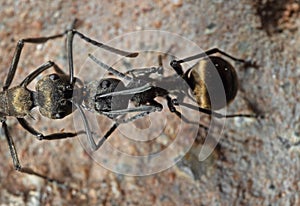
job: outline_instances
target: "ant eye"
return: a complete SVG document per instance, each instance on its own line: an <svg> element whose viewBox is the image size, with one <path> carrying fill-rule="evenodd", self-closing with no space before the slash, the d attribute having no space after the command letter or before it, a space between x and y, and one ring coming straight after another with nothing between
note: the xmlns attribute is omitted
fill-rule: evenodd
<svg viewBox="0 0 300 206"><path fill-rule="evenodd" d="M56 74L52 74L48 76L50 77L49 78L53 81L59 79L59 76Z"/></svg>

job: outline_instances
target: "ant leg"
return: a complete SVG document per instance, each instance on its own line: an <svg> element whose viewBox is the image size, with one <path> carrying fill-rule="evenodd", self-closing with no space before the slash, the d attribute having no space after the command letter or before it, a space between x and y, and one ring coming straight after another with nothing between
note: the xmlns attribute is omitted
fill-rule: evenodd
<svg viewBox="0 0 300 206"><path fill-rule="evenodd" d="M114 53L118 54L122 56L131 57L135 57L139 54L136 52L132 53L114 48L99 42L88 37L74 29L70 29L72 30L67 30L67 42L68 58L69 62L70 78L70 83L72 86L74 75L73 70L74 72L73 63L73 43L74 35L77 34L80 38L93 45L101 48Z"/></svg>
<svg viewBox="0 0 300 206"><path fill-rule="evenodd" d="M170 111L171 112L176 114L176 116L177 116L185 122L189 124L192 124L197 125L202 128L206 130L207 132L208 128L208 127L202 124L197 122L191 121L187 118L180 112L176 109L174 102L175 102L170 96L166 96L168 107Z"/></svg>
<svg viewBox="0 0 300 206"><path fill-rule="evenodd" d="M125 119L122 120L114 123L113 125L99 141L96 146L96 150L102 146L105 141L106 141L119 125L131 122L141 118L151 113L153 111L146 111L142 112L129 118Z"/></svg>
<svg viewBox="0 0 300 206"><path fill-rule="evenodd" d="M208 109L202 108L198 106L196 106L186 103L182 102L180 103L176 102L175 104L173 101L174 105L181 105L191 109L194 110L210 115L219 118L229 118L240 117L253 118L257 118L261 116L257 114L234 114L224 115L220 113L216 112L213 111Z"/></svg>
<svg viewBox="0 0 300 206"><path fill-rule="evenodd" d="M50 178L37 172L36 172L30 168L26 167L22 167L19 161L18 155L15 147L14 142L12 138L9 133L6 122L4 121L2 121L2 127L4 131L7 141L13 162L14 168L18 171L22 173L24 173L37 176L46 180L50 182L55 182L61 185L64 183L55 179Z"/></svg>
<svg viewBox="0 0 300 206"><path fill-rule="evenodd" d="M217 53L219 53L233 60L234 61L240 62L243 63L247 63L247 61L244 61L246 60L236 58L217 48L213 48L213 49L208 50L202 53L197 54L193 56L185 58L186 59L178 60L172 60L179 64L197 59L206 58L210 55Z"/></svg>
<svg viewBox="0 0 300 206"><path fill-rule="evenodd" d="M56 72L60 74L66 75L66 73L55 63L51 61L48 61L39 67L33 72L26 77L22 82L20 85L25 87L34 79L41 73L47 69L53 66L55 71ZM75 77L75 82L78 81L79 83L79 84L83 85L83 83L80 79L76 78Z"/></svg>
<svg viewBox="0 0 300 206"><path fill-rule="evenodd" d="M49 61L40 66L34 71L31 73L21 82L20 86L24 86L26 87L29 83L30 85L31 81L35 79L39 74L48 69L52 67L53 66L55 71L58 73L62 74L66 74L60 69L62 68L59 68L57 64L51 61Z"/></svg>
<svg viewBox="0 0 300 206"><path fill-rule="evenodd" d="M80 105L79 106L76 102L72 102L73 104L78 110L81 116L84 126L84 127L86 131L87 138L91 147L93 151L97 150L100 146L97 149L97 146L93 138L93 136L87 119L85 114L84 114L83 110ZM112 130L111 134L113 132Z"/></svg>
<svg viewBox="0 0 300 206"><path fill-rule="evenodd" d="M244 63L245 63L247 62L243 59L241 59L234 57L231 55L217 48L213 48L213 49L208 50L205 52L208 56L212 54L219 53L233 60L234 61Z"/></svg>
<svg viewBox="0 0 300 206"><path fill-rule="evenodd" d="M31 38L22 39L18 41L14 54L9 70L5 83L3 87L3 91L7 90L11 84L12 81L14 77L18 64L23 47L25 43L38 44L42 44L50 40L63 37L66 33L62 33L60 34L59 34L47 37Z"/></svg>
<svg viewBox="0 0 300 206"><path fill-rule="evenodd" d="M108 116L109 115L113 115L117 116L129 113L136 112L146 112L153 113L151 112L161 111L162 109L162 108L161 104L157 103L156 105L148 105L150 106L144 105L139 107L123 109L119 110L114 110L107 112L100 112L103 114Z"/></svg>
<svg viewBox="0 0 300 206"><path fill-rule="evenodd" d="M145 85L138 87L130 89L127 89L115 92L111 92L103 94L99 94L95 95L95 99L96 101L104 97L106 97L111 96L111 97L115 96L128 95L132 95L143 92L147 91L153 88L151 87L153 86L148 85L150 84L145 84Z"/></svg>
<svg viewBox="0 0 300 206"><path fill-rule="evenodd" d="M64 132L59 133L55 133L48 135L44 135L41 133L37 131L32 127L29 124L25 119L21 118L17 118L18 121L23 128L33 135L39 140L48 140L63 139L68 138L75 137L80 134L85 132L73 133L62 133Z"/></svg>
<svg viewBox="0 0 300 206"><path fill-rule="evenodd" d="M125 75L129 74L135 78L139 76L143 76L142 75L149 77L151 73L152 75L153 73L162 74L162 67L152 67L150 68L144 68L132 69L125 72Z"/></svg>
<svg viewBox="0 0 300 206"><path fill-rule="evenodd" d="M24 86L25 87L34 79L41 73L47 69L48 69L53 66L57 64L53 63L55 62L49 61L40 66L34 71L27 76L21 83L20 86Z"/></svg>
<svg viewBox="0 0 300 206"><path fill-rule="evenodd" d="M118 77L126 80L131 81L134 79L130 77L129 77L113 68L104 63L91 54L88 54L89 58L90 58L97 64L101 67L114 75Z"/></svg>
<svg viewBox="0 0 300 206"><path fill-rule="evenodd" d="M163 75L164 72L162 58L163 58L162 55L158 55L158 65L159 65L158 67L144 68L134 69L128 70L125 74L125 75L127 74L131 74L134 78L138 76L145 76L149 77L151 74L156 73L162 75Z"/></svg>
<svg viewBox="0 0 300 206"><path fill-rule="evenodd" d="M140 114L135 115L127 119L120 121L114 123L113 125L99 141L96 145L96 143L93 137L88 121L85 114L84 113L82 108L75 102L72 103L76 106L76 107L80 113L81 117L83 121L87 136L89 143L93 151L94 151L98 150L101 146L115 130L120 124L122 124L130 122L143 117L148 114L154 111L157 111L157 108L149 106L147 107L147 111L143 111L146 109L141 107L140 110L137 109L136 111L142 111ZM126 114L129 113L124 110L123 110L117 115L121 115ZM113 115L116 115L117 113L116 111ZM151 111L150 109L151 107Z"/></svg>
<svg viewBox="0 0 300 206"><path fill-rule="evenodd" d="M54 65L53 66L55 71L60 74L67 75L58 65L54 63ZM80 79L79 79L75 77L74 76L75 81L74 79L75 84L77 81L83 88L84 84Z"/></svg>
<svg viewBox="0 0 300 206"><path fill-rule="evenodd" d="M199 127L204 129L206 131L210 130L209 129L208 127L200 123L191 121L186 118L182 113L176 110L174 111L173 111L176 115L177 116L185 122L189 124L193 124L199 126Z"/></svg>
<svg viewBox="0 0 300 206"><path fill-rule="evenodd" d="M32 81L33 80L41 73L47 69L48 69L53 66L55 71L60 74L64 74L65 76L65 72L55 63L51 61L48 61L36 69L36 70L31 73L21 82L20 86L25 86L25 87L29 85ZM75 77L75 82L78 81L79 83L79 84L83 85L83 83L80 79L76 78Z"/></svg>
<svg viewBox="0 0 300 206"><path fill-rule="evenodd" d="M95 150L99 149L103 144L117 128L119 125L131 122L141 118L151 113L150 111L146 111L142 112L129 118L121 120L122 121L115 122L112 126L106 133L98 142L96 146L96 144L93 146L95 146ZM92 140L94 143L94 140Z"/></svg>
<svg viewBox="0 0 300 206"><path fill-rule="evenodd" d="M60 74L64 74L65 76L65 72L55 63L51 61L48 61L36 69L36 70L31 73L21 82L20 86L25 86L25 87L29 85L32 81L33 80L41 73L47 69L48 69L53 66L55 71ZM78 81L79 83L79 84L83 85L83 83L80 79L76 78L75 77L75 82Z"/></svg>
<svg viewBox="0 0 300 206"><path fill-rule="evenodd" d="M53 68L54 66L54 69L57 73L66 75L66 74L58 65L54 63Z"/></svg>
<svg viewBox="0 0 300 206"><path fill-rule="evenodd" d="M70 46L72 50L72 46L73 40L75 34L79 36L80 38L89 43L95 46L99 47L103 49L119 55L132 58L138 56L138 53L136 52L130 52L122 50L109 46L97 41L86 36L82 33L74 29L73 29L66 31L68 32L68 36L69 46Z"/></svg>
<svg viewBox="0 0 300 206"><path fill-rule="evenodd" d="M120 72L104 63L91 54L88 54L89 57L97 64L109 72L115 75L116 76L129 81L134 81L134 79ZM126 90L123 90L119 92L113 92L99 95L98 97L96 95L96 98L100 98L107 96L125 95L130 94L135 94L139 92L143 92L148 90L152 88L150 85L146 84L140 87Z"/></svg>
<svg viewBox="0 0 300 206"><path fill-rule="evenodd" d="M142 112L129 118L125 119L122 120L114 123L113 125L99 141L97 145L96 144L96 149L94 150L96 150L102 146L103 144L115 130L119 125L131 122L141 118L151 113L153 111L145 111L143 112Z"/></svg>
<svg viewBox="0 0 300 206"><path fill-rule="evenodd" d="M181 65L182 62L176 60L172 60L170 63L170 65L175 71L179 76L183 77L184 75L183 69Z"/></svg>

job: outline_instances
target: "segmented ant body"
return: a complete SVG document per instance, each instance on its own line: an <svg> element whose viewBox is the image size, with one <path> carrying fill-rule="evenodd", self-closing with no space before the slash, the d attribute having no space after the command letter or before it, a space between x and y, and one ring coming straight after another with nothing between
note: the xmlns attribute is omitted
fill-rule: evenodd
<svg viewBox="0 0 300 206"><path fill-rule="evenodd" d="M63 132L46 135L43 134L34 129L24 118L29 115L31 111L34 107L38 107L41 114L42 115L51 119L61 119L72 113L75 109L79 108L83 100L83 84L78 78L74 77L73 58L73 51L72 47L74 35L78 35L80 38L93 45L123 56L134 57L138 55L138 53L131 53L107 46L88 37L74 29L68 29L63 33L47 37L30 38L19 40L12 61L2 92L0 92L0 119L9 147L15 169L21 172L38 176L51 181L56 181L36 172L29 168L25 168L21 166L13 140L9 133L9 132L6 122L6 117L11 116L16 117L21 126L40 140L49 140L60 139L77 136L79 133L73 133ZM12 82L15 75L22 50L25 43L36 44L42 44L50 40L63 37L63 36L67 36L67 42L69 66L69 74L64 73L54 62L49 61L39 67L25 78L20 85L10 88ZM56 73L46 75L37 82L34 92L30 90L26 87L40 74L53 66Z"/></svg>

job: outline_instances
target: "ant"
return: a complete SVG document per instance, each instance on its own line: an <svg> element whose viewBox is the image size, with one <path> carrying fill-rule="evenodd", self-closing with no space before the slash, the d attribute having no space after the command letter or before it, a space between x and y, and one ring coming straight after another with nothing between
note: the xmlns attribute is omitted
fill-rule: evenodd
<svg viewBox="0 0 300 206"><path fill-rule="evenodd" d="M162 97L166 99L169 111L175 114L185 122L198 125L207 129L207 127L202 125L198 122L192 122L176 109L176 106L182 105L196 111L219 118L227 118L240 117L257 118L258 114L232 114L226 115L213 111L223 108L233 101L238 91L238 81L236 72L233 66L221 57L211 55L219 53L235 61L254 66L256 65L242 59L238 59L216 48L181 60L172 60L169 65L173 68L177 75L169 77L163 77L157 80L150 77L151 73L157 73L162 74L163 70L162 63L162 57L159 55L159 67L145 68L140 70L134 69L129 71L124 74L109 66L102 62L90 53L89 56L94 62L112 74L121 79L111 78L106 78L92 82L86 86L86 95L82 103L86 109L105 115L116 122L112 126L96 144L93 138L87 120L82 111L81 113L87 131L89 143L93 150L97 150L103 144L119 125L130 122L143 117L153 112L160 111L164 108L160 103L155 100L156 97ZM209 94L208 90L214 86L216 79L212 77L212 71L214 66L217 70L218 74L224 88L222 88L225 93L224 97L218 94ZM197 106L183 102L185 96L187 96L190 89L196 98ZM182 63L194 60L199 59L201 60L184 73L181 65ZM134 112L140 112L126 119L125 115ZM120 79L130 81L126 86ZM132 108L128 107L130 101L136 106ZM183 79L187 84L182 84ZM170 96L175 94L176 98ZM132 77L128 76L130 73ZM225 100L220 98L226 98Z"/></svg>
<svg viewBox="0 0 300 206"><path fill-rule="evenodd" d="M83 84L78 78L74 77L73 58L73 39L75 34L85 41L93 45L122 56L131 57L136 57L139 53L133 53L117 49L101 43L86 36L73 28L75 24L76 19L71 28L60 34L46 37L30 38L20 39L17 44L9 70L8 74L5 81L2 92L0 92L0 120L2 124L2 128L6 137L13 162L14 167L17 171L38 176L49 181L60 182L36 172L30 168L22 167L20 163L14 142L9 132L6 122L6 118L10 116L16 117L20 125L39 140L49 140L62 139L76 136L83 132L73 133L67 132L55 133L48 135L44 135L33 128L24 118L30 115L31 110L35 107L39 107L40 114L51 119L61 119L72 113L80 105L83 100ZM67 36L67 53L69 65L69 74L67 74L52 61L48 61L40 66L26 77L18 86L10 87L15 75L24 44L43 44L50 40L59 38ZM53 66L56 73L46 75L37 82L34 92L30 90L26 87L40 74Z"/></svg>

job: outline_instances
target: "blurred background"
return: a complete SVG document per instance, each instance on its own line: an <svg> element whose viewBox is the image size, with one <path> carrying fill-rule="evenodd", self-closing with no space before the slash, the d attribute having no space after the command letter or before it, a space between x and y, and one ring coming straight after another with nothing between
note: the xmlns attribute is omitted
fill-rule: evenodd
<svg viewBox="0 0 300 206"><path fill-rule="evenodd" d="M204 50L216 47L237 57L254 61L259 65L258 69L253 68L243 69L242 65L232 62L238 73L240 84L240 90L235 100L227 109L227 113L264 113L266 118L257 120L241 118L227 119L224 134L211 156L206 160L201 162L197 161L198 147L202 142L204 132L199 130L194 144L185 156L177 164L162 172L147 176L135 177L118 174L106 169L93 160L83 148L78 138L56 141L39 141L25 131L14 118L8 118L7 123L15 142L21 163L53 178L66 182L66 186L62 187L34 176L22 174L14 170L5 137L1 130L0 159L0 205L173 205L299 205L300 175L300 108L299 102L300 52L300 2L293 0L235 0L229 1L217 0L185 1L178 0L144 1L46 1L8 1L1 1L0 12L0 69L1 87L5 80L17 41L22 38L44 36L60 33L66 29L75 18L79 19L77 30L102 42L106 42L130 32L145 30L159 30L177 34L195 43ZM25 45L13 85L17 85L32 71L46 61L53 60L67 72L65 42L63 38L40 45ZM45 134L61 131L73 131L75 126L71 115L63 120L49 120L40 116L36 109L32 118L27 118L33 125ZM77 37L74 48L74 57L75 73L79 74L79 69L85 62L90 51L86 43ZM165 132L166 139L172 139L172 128ZM121 48L131 51L131 44L124 42ZM180 120L171 117L173 125ZM150 57L149 59L155 63L157 56ZM157 114L157 120L166 117ZM137 148L128 148L134 153ZM34 82L30 88L34 90ZM172 115L166 111L165 115ZM139 124L144 124L142 119Z"/></svg>

